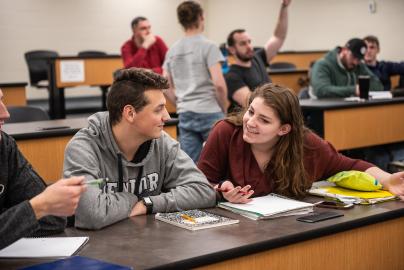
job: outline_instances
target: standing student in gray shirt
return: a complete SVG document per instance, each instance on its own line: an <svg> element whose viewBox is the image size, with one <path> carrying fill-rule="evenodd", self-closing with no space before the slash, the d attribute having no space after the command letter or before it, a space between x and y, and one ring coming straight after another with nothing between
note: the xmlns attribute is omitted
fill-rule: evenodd
<svg viewBox="0 0 404 270"><path fill-rule="evenodd" d="M177 112L179 115L179 138L182 149L196 162L199 158L203 143L207 138L212 125L217 121L223 118L228 106L227 93L227 87L221 69L221 62L225 60L218 47L212 42L206 39L202 34L204 30L204 22L203 11L200 5L193 1L187 1L180 4L177 9L178 20L183 27L185 32L185 36L174 44L167 53L165 62L163 66L164 72L170 83L170 88L166 95L177 107Z"/></svg>

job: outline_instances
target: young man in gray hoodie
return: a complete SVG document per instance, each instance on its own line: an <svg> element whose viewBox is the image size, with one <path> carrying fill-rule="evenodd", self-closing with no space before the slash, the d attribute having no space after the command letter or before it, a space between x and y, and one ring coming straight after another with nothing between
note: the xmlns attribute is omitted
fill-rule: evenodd
<svg viewBox="0 0 404 270"><path fill-rule="evenodd" d="M75 227L91 229L99 229L128 217L152 213L178 211L189 209L212 207L216 202L215 192L205 177L197 168L193 162L180 148L178 143L162 130L165 122L170 118L165 106L166 101L162 90L169 87L167 80L162 76L144 69L132 68L119 71L108 95L107 104L108 112L99 112L89 117L89 126L80 130L72 139L66 147L64 165L64 176L69 177L75 175L84 175L87 180L99 178L107 178L106 183L103 187L93 186L88 186L88 190L81 198L76 212Z"/></svg>

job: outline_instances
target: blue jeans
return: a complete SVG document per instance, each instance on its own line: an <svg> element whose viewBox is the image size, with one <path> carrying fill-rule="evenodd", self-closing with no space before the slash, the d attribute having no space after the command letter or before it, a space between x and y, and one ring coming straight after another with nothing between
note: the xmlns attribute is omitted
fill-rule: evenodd
<svg viewBox="0 0 404 270"><path fill-rule="evenodd" d="M195 163L198 161L201 151L203 143L207 140L210 130L214 123L224 118L224 114L220 112L216 113L202 113L188 112L184 112L179 114L179 138L181 149L189 155Z"/></svg>

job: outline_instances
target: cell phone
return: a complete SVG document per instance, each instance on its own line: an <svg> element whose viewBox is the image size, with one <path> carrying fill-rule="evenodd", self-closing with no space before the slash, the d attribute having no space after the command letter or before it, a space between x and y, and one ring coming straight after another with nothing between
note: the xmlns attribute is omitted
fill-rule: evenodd
<svg viewBox="0 0 404 270"><path fill-rule="evenodd" d="M353 207L355 205L353 204L348 204L343 202L335 201L323 201L323 202L316 204L316 207L324 208L341 209L348 209Z"/></svg>
<svg viewBox="0 0 404 270"><path fill-rule="evenodd" d="M332 212L323 212L319 213L316 213L300 217L297 218L298 221L304 222L313 223L325 220L339 217L344 216L342 213Z"/></svg>

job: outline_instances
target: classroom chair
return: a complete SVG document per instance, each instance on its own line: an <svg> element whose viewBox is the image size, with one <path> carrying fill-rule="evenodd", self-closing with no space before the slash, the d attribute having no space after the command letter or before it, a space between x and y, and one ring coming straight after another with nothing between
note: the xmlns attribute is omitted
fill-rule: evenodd
<svg viewBox="0 0 404 270"><path fill-rule="evenodd" d="M27 106L11 106L6 108L8 110L10 114L10 118L6 120L6 123L17 123L26 122L37 121L50 120L49 116L46 111L39 107Z"/></svg>
<svg viewBox="0 0 404 270"><path fill-rule="evenodd" d="M105 56L108 54L102 51L91 50L87 50L85 51L80 51L78 54L79 57L99 57ZM102 110L107 110L106 103L107 94L109 87L109 85L103 85L99 87L102 93Z"/></svg>

